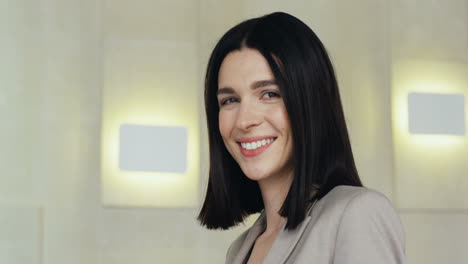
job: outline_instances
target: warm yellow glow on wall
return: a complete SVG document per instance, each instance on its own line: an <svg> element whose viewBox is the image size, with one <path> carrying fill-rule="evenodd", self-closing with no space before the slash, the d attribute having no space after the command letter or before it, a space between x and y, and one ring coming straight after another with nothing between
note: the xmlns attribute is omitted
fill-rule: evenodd
<svg viewBox="0 0 468 264"><path fill-rule="evenodd" d="M117 118L112 122L107 122L106 126L103 126L102 137L102 170L103 203L107 205L120 206L165 207L195 207L198 195L199 149L199 139L198 128L195 120L189 123L183 123L189 128L188 136L187 155L188 157L187 170L184 174L163 172L131 172L119 170L118 160L119 158L119 128L121 123L129 121L135 123L141 118L128 118L119 122ZM169 117L167 118L172 122L139 122L140 125L157 125L162 126L175 125L173 121L178 119ZM135 114L135 116L141 117L141 114Z"/></svg>
<svg viewBox="0 0 468 264"><path fill-rule="evenodd" d="M463 94L466 88L465 87L468 77L463 77L459 69L457 70L449 64L438 64L438 67L430 62L419 62L401 62L395 64L395 73L393 80L392 94L393 118L394 127L399 135L405 135L409 134L408 123L408 112L407 97L410 92L433 93L439 93L443 94L458 93Z"/></svg>
<svg viewBox="0 0 468 264"><path fill-rule="evenodd" d="M198 128L195 120L188 124L183 124L189 127L187 152L188 160L188 165L186 173L182 174L173 173L131 172L120 171L118 167L118 148L119 144L118 139L119 126L124 120L119 122L117 118L114 122L109 122L103 127L102 138L102 169L103 203L107 205L173 207L186 206L191 207L196 206L198 183L199 159L198 161L199 141ZM138 124L145 125L174 125L173 122L159 122L155 121L151 123L145 121ZM140 118L128 119L125 122L129 120L134 123ZM177 120L177 118L170 119L168 116L168 120ZM141 117L143 115L137 114L135 116Z"/></svg>
<svg viewBox="0 0 468 264"><path fill-rule="evenodd" d="M459 194L468 192L468 181L466 177L468 153L468 141L467 136L451 135L430 135L410 134L408 124L408 94L412 92L426 93L459 94L468 95L468 67L464 65L429 61L395 61L393 66L392 89L392 116L394 151L394 171L396 179L396 194L398 206L404 208L468 208L468 202L459 199Z"/></svg>
<svg viewBox="0 0 468 264"><path fill-rule="evenodd" d="M102 115L101 148L101 179L102 201L104 205L111 206L146 207L196 207L198 202L199 181L199 153L200 149L198 111L197 63L196 46L190 43L178 42L171 43L166 41L114 41L107 44L105 64ZM185 173L173 173L131 172L119 170L119 129L121 124L129 124L155 126L178 126L187 128L187 169Z"/></svg>

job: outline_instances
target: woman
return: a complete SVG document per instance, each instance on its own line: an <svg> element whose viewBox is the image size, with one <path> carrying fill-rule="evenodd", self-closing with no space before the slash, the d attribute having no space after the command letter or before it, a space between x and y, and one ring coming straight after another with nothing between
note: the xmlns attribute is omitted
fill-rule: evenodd
<svg viewBox="0 0 468 264"><path fill-rule="evenodd" d="M240 223L250 214L261 212L260 216L253 226L232 243L226 257L226 263L404 263L404 233L398 216L388 199L378 192L362 187L354 162L333 67L322 43L308 26L293 16L279 12L245 21L229 30L219 41L211 55L206 73L205 98L210 150L210 170L207 194L198 219L206 227L212 229L227 229Z"/></svg>

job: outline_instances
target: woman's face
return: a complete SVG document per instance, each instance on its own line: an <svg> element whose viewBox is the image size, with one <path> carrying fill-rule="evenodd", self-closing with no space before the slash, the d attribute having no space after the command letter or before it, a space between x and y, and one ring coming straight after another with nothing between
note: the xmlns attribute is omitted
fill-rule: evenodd
<svg viewBox="0 0 468 264"><path fill-rule="evenodd" d="M219 127L225 146L247 177L257 181L292 176L292 138L289 120L279 88L276 83L267 61L256 49L243 48L242 50L229 53L222 62L219 72L217 98L220 109L219 114Z"/></svg>

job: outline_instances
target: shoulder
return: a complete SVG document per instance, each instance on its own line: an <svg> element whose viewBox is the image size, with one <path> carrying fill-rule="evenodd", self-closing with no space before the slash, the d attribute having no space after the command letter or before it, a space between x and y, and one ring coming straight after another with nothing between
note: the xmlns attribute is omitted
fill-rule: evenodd
<svg viewBox="0 0 468 264"><path fill-rule="evenodd" d="M337 186L332 190L318 202L319 207L318 209L322 215L332 215L339 226L339 231L342 236L348 232L357 233L354 231L372 232L375 230L371 227L384 227L395 231L397 236L403 240L404 236L403 230L399 216L396 210L389 199L383 194L377 191L365 187L345 186ZM355 229L361 226L363 230Z"/></svg>
<svg viewBox="0 0 468 264"><path fill-rule="evenodd" d="M342 217L348 214L358 214L362 215L377 214L397 214L391 202L386 196L379 192L365 187L347 186L341 185L343 186L338 186L333 189L318 202L313 211L323 214L332 214L341 221Z"/></svg>
<svg viewBox="0 0 468 264"><path fill-rule="evenodd" d="M389 199L384 195L374 190L362 187L342 186L338 186L323 198L325 207L334 212L336 222L337 226L335 246L335 260L339 263L347 263L346 261L352 259L357 263L377 263L372 261L387 259L389 263L404 263L405 245L404 231L398 214Z"/></svg>
<svg viewBox="0 0 468 264"><path fill-rule="evenodd" d="M345 186L336 186L329 194L324 197L325 203L332 203L335 210L339 210L341 213L340 221L351 219L353 215L362 216L396 216L399 220L398 214L391 202L385 195L377 191L365 187Z"/></svg>
<svg viewBox="0 0 468 264"><path fill-rule="evenodd" d="M349 186L341 185L335 187L319 200L316 203L310 210L308 214L314 218L326 218L332 220L335 222L341 219L344 212L350 209L355 210L369 210L374 207L379 207L380 204L391 204L384 195L374 190L363 187ZM359 208L354 208L356 206Z"/></svg>
<svg viewBox="0 0 468 264"><path fill-rule="evenodd" d="M345 207L357 200L370 202L375 201L378 203L383 202L385 203L390 201L382 194L374 190L365 187L349 186L341 185L334 188L326 195L320 200L323 202L329 204L334 204L338 206L342 209L341 207Z"/></svg>

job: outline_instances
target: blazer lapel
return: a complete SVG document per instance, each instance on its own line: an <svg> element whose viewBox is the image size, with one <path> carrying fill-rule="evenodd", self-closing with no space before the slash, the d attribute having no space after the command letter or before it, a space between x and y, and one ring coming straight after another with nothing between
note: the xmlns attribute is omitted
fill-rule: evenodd
<svg viewBox="0 0 468 264"><path fill-rule="evenodd" d="M232 263L233 264L242 264L246 256L250 250L258 236L264 231L266 227L266 223L265 214L263 211L261 214L254 224L249 230L244 241Z"/></svg>
<svg viewBox="0 0 468 264"><path fill-rule="evenodd" d="M275 263L285 263L290 254L292 253L296 245L302 236L306 228L309 224L311 220L311 213L312 209L315 204L315 201L310 207L306 216L302 223L295 229L290 231L283 229L275 240L264 261L264 263L272 264Z"/></svg>

